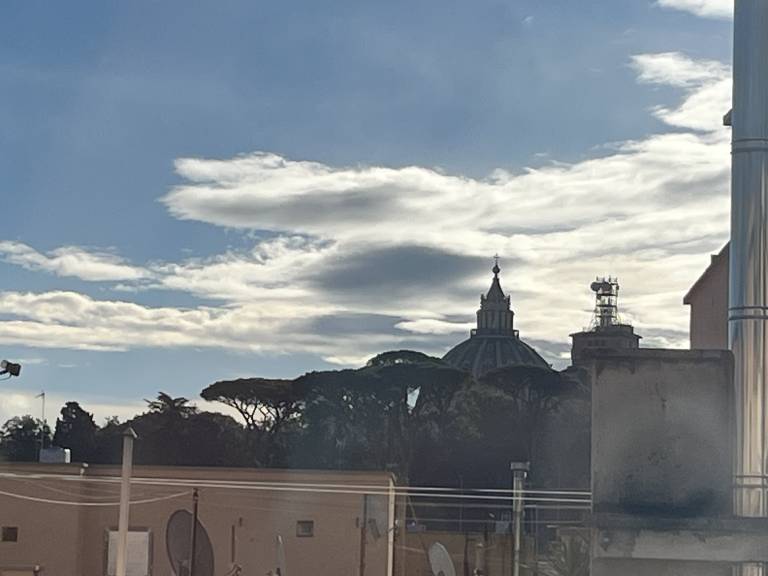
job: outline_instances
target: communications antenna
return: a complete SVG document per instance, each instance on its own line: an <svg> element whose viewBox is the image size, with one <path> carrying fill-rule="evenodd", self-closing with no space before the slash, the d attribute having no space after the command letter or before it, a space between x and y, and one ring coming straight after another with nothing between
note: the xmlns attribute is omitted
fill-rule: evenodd
<svg viewBox="0 0 768 576"><path fill-rule="evenodd" d="M619 287L618 278L608 277L596 278L590 287L595 294L596 301L592 325L592 329L605 328L619 324L618 309L618 301Z"/></svg>

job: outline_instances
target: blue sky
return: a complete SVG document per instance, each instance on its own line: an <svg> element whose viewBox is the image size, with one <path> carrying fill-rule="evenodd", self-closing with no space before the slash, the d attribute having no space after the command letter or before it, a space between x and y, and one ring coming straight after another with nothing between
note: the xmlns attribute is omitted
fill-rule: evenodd
<svg viewBox="0 0 768 576"><path fill-rule="evenodd" d="M217 379L248 375L293 376L311 369L355 365L376 352L405 346L439 354L466 336L496 252L502 256L503 286L510 292L522 335L553 363L562 365L569 334L589 323L589 282L594 275L613 274L621 278L625 314L652 345L685 346L687 336L682 294L727 237L727 137L718 120L728 108L731 26L728 0L387 1L275 2L12 3L0 12L0 184L4 215L0 246L0 356L26 361L23 374L0 400L0 417L37 408L32 398L43 388L55 402L76 398L99 415L129 413L159 390L195 398L203 386Z"/></svg>

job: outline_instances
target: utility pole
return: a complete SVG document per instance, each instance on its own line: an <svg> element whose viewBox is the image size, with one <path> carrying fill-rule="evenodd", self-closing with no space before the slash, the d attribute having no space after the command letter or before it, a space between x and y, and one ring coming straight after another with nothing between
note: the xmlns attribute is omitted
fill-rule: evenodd
<svg viewBox="0 0 768 576"><path fill-rule="evenodd" d="M197 539L198 510L199 496L198 487L193 489L193 509L191 533L191 540L189 564L189 576L194 576Z"/></svg>
<svg viewBox="0 0 768 576"><path fill-rule="evenodd" d="M460 493L462 497L460 504L459 511L459 531L464 534L464 524L463 520L464 516L464 498L463 500L464 491L463 474L458 474Z"/></svg>
<svg viewBox="0 0 768 576"><path fill-rule="evenodd" d="M473 572L473 576L484 576L485 572L485 546L483 542L477 542L475 546L475 568Z"/></svg>
<svg viewBox="0 0 768 576"><path fill-rule="evenodd" d="M123 445L120 501L116 563L116 576L126 576L127 566L127 546L129 522L130 490L130 483L132 474L133 454L133 447L134 441L137 437L135 432L130 426L123 432Z"/></svg>
<svg viewBox="0 0 768 576"><path fill-rule="evenodd" d="M522 539L522 531L524 512L524 494L525 482L530 466L529 462L512 462L511 467L513 478L513 522L514 522L512 570L512 576L520 576L520 562Z"/></svg>
<svg viewBox="0 0 768 576"><path fill-rule="evenodd" d="M41 410L41 418L40 441L40 450L38 458L39 461L45 447L44 445L46 421L45 416L45 399L46 395L44 391L40 391L42 392L35 397L37 398L41 398L42 407Z"/></svg>
<svg viewBox="0 0 768 576"><path fill-rule="evenodd" d="M366 569L366 558L367 536L368 510L368 495L363 493L363 504L362 519L360 527L360 544L359 567L359 576L364 576Z"/></svg>

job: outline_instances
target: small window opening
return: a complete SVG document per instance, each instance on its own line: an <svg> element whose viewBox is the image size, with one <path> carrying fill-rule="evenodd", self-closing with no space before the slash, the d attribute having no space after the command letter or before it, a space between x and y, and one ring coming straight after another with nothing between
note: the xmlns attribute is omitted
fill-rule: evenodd
<svg viewBox="0 0 768 576"><path fill-rule="evenodd" d="M296 528L296 535L299 537L314 537L314 521L306 521L297 521Z"/></svg>
<svg viewBox="0 0 768 576"><path fill-rule="evenodd" d="M0 541L5 542L18 542L18 527L12 526L3 526L1 530Z"/></svg>

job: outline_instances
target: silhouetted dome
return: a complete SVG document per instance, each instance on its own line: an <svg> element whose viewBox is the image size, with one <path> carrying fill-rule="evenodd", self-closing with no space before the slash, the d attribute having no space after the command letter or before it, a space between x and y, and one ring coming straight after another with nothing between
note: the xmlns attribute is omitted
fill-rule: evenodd
<svg viewBox="0 0 768 576"><path fill-rule="evenodd" d="M471 332L470 338L451 349L442 359L448 364L471 373L476 378L498 368L517 366L551 369L549 365L535 350L520 339L518 333L514 328L514 313L511 309L509 296L505 295L501 287L499 276L500 269L497 261L492 271L494 275L491 286L487 294L481 296L481 306L477 313L477 328Z"/></svg>
<svg viewBox="0 0 768 576"><path fill-rule="evenodd" d="M549 364L531 347L516 336L506 336L480 335L476 334L451 349L443 358L446 363L452 366L472 373L474 377L478 378L484 374L498 368L514 366L523 366L550 369Z"/></svg>

